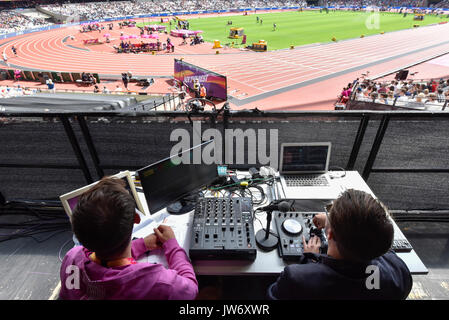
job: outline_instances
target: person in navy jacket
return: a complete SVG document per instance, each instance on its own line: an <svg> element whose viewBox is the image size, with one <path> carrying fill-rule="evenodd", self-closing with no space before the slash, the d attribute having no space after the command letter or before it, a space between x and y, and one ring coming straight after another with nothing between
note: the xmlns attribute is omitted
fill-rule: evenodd
<svg viewBox="0 0 449 320"><path fill-rule="evenodd" d="M354 299L364 300L379 299L406 299L411 290L413 281L409 270L404 262L390 249L394 235L393 225L387 209L383 204L367 193L351 189L343 193L339 198L335 200L326 214L319 214L314 217L313 221L317 228L324 228L328 242L327 254L320 254L321 241L317 236L310 238L307 243L303 237L304 253L297 263L287 266L275 282L269 288L267 294L268 299L280 299L291 300L302 299L306 300L313 299L337 300Z"/></svg>

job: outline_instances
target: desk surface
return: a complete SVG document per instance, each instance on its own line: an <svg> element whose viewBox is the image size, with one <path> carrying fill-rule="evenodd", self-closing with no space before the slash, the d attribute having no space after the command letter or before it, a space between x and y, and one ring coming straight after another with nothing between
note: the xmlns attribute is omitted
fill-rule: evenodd
<svg viewBox="0 0 449 320"><path fill-rule="evenodd" d="M193 261L195 272L199 275L268 275L279 274L287 264L279 257L277 249L266 253L258 248L256 260L252 261L238 261L224 260L202 261ZM332 183L338 184L341 190L350 189L352 188L364 191L375 196L368 186L357 171L348 171L344 177L332 179ZM398 253L396 254L405 262L412 274L425 274L429 272L414 250L410 252ZM316 201L312 199L299 199L295 205L298 211L322 211L320 209L325 207L321 205L320 200ZM182 220L189 221L186 232L181 233L184 239L177 239L184 248L186 248L187 254L190 241L191 230L193 218L193 211L186 214ZM258 216L262 224L255 219L254 224L255 233L261 229L263 224L266 225L266 214ZM139 196L148 216L147 206L144 195L139 192ZM166 210L162 210L151 217L156 219L159 216L167 215ZM277 197L283 199L283 191L278 182L278 193ZM393 220L395 232L402 233ZM271 227L274 231L274 222L272 221Z"/></svg>

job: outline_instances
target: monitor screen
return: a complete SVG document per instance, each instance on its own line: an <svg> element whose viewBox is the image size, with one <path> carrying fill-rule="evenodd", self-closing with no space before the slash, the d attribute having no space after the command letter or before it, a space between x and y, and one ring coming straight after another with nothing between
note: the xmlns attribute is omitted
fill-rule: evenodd
<svg viewBox="0 0 449 320"><path fill-rule="evenodd" d="M148 166L137 171L140 179L150 214L153 214L204 186L211 184L218 176L217 164L184 164L179 156L173 156ZM209 141L188 150L182 153L185 158L185 153L189 153L190 160L193 156L193 152L195 148L201 148L210 142Z"/></svg>
<svg viewBox="0 0 449 320"><path fill-rule="evenodd" d="M91 184L70 192L60 196L60 199L65 210L70 219L73 213L75 207L79 200L80 196L89 190L96 185L98 181ZM133 197L136 203L136 208L141 212L143 212L143 208L135 190L134 184L129 171L123 171L119 173L112 176L112 177L120 179L124 181L125 187L128 191Z"/></svg>
<svg viewBox="0 0 449 320"><path fill-rule="evenodd" d="M77 196L75 196L72 198L67 199L67 201L71 210L73 211L75 207L79 200L79 198L81 195ZM131 188L126 176L121 178L125 183L125 189L131 194L133 194L131 190ZM139 207L136 202L136 208L140 209L139 208ZM87 189L86 192L88 191Z"/></svg>
<svg viewBox="0 0 449 320"><path fill-rule="evenodd" d="M329 145L299 145L295 146L283 146L282 163L282 172L323 172L327 171L327 167L326 167L329 149Z"/></svg>

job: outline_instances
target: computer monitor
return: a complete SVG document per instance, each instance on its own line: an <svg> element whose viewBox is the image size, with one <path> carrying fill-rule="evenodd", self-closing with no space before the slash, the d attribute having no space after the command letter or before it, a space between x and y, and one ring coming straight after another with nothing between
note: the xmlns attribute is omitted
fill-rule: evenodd
<svg viewBox="0 0 449 320"><path fill-rule="evenodd" d="M89 190L99 182L97 180L96 182L72 191L60 196L60 200L67 215L71 220L74 208L78 202L80 196ZM123 171L110 177L121 179L125 182L125 187L133 197L136 203L136 207L143 215L144 213L143 208L136 191L133 180L129 171Z"/></svg>
<svg viewBox="0 0 449 320"><path fill-rule="evenodd" d="M167 158L145 167L137 171L147 203L150 214L154 214L160 210L166 207L169 212L173 214L181 214L193 210L193 205L188 205L184 199L200 188L211 184L218 177L217 164L192 164L193 152L201 152L204 146L212 142L212 140L185 151L178 155ZM190 164L183 163L181 160L186 157L190 157ZM177 204L178 208L169 205L176 203L180 199L182 205Z"/></svg>

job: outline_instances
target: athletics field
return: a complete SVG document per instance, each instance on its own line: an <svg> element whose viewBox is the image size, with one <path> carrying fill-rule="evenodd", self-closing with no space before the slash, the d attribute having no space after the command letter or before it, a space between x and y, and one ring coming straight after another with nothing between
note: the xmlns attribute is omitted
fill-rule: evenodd
<svg viewBox="0 0 449 320"><path fill-rule="evenodd" d="M189 19L190 30L204 30L203 37L205 41L212 42L217 39L223 44L234 42L238 47L242 40L228 38L230 27L243 27L247 36L247 45L262 39L267 41L269 50L282 49L305 44L329 42L334 37L338 40L357 38L362 35L366 36L380 33L412 28L416 25L421 26L443 22L449 20L446 16L426 15L423 21L413 21L413 14L408 14L405 18L403 14L393 13L375 13L367 12L337 11L321 12L317 11L294 11L256 14L252 12L246 16L242 15L209 17L205 17ZM262 23L257 23L257 18L262 19ZM273 23L277 25L276 31L273 27ZM228 21L232 21L232 25L228 25Z"/></svg>

